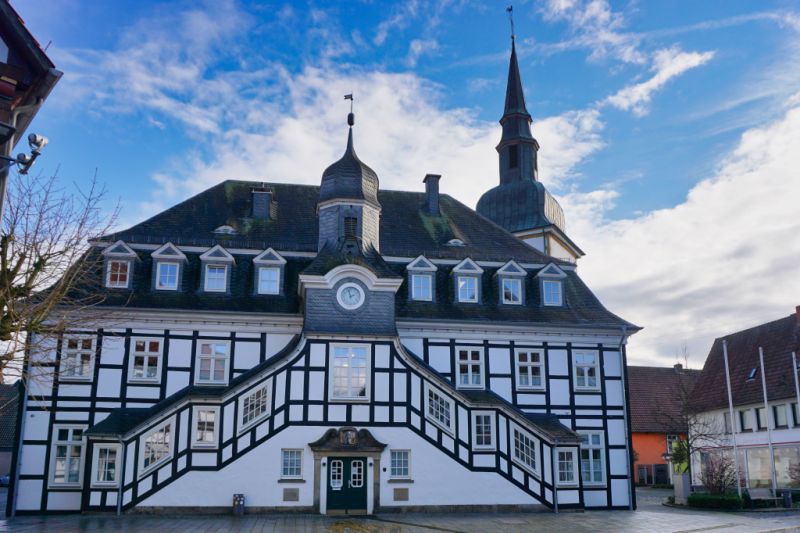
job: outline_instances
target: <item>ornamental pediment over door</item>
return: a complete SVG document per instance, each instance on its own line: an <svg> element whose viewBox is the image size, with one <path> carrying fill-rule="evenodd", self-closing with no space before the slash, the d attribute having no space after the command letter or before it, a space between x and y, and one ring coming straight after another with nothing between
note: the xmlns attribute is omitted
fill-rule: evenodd
<svg viewBox="0 0 800 533"><path fill-rule="evenodd" d="M315 442L309 443L309 447L315 452L382 452L387 445L376 440L369 430L365 429L358 430L353 427L344 427L337 429L328 429L323 436Z"/></svg>

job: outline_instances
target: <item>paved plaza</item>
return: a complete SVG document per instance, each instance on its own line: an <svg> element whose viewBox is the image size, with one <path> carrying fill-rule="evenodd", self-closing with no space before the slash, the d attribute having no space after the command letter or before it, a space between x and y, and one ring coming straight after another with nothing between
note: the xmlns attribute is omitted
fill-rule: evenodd
<svg viewBox="0 0 800 533"><path fill-rule="evenodd" d="M800 514L779 512L769 513L728 513L674 509L662 506L661 502L670 492L644 489L638 491L640 506L637 512L611 511L554 514L550 513L483 513L455 514L421 513L387 514L369 518L338 518L303 515L255 515L236 518L229 516L168 516L128 515L122 517L69 515L41 517L21 517L0 522L0 532L8 531L54 533L92 532L157 533L207 533L230 532L253 533L408 533L437 532L463 533L562 531L571 533L607 531L678 532L800 532Z"/></svg>

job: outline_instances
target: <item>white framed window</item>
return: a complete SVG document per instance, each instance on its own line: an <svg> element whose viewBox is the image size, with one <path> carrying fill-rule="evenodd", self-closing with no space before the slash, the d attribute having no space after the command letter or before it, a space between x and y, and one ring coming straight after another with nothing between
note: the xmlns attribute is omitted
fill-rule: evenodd
<svg viewBox="0 0 800 533"><path fill-rule="evenodd" d="M274 295L280 293L280 273L281 269L278 267L259 267L258 272L258 294L270 294Z"/></svg>
<svg viewBox="0 0 800 533"><path fill-rule="evenodd" d="M667 447L666 452L672 454L674 449L674 444L680 440L679 435L675 434L666 434L666 445Z"/></svg>
<svg viewBox="0 0 800 533"><path fill-rule="evenodd" d="M302 464L303 450L299 449L281 449L281 478L286 479L302 479Z"/></svg>
<svg viewBox="0 0 800 533"><path fill-rule="evenodd" d="M142 436L140 442L140 476L144 475L157 466L167 461L171 458L173 451L173 426L174 418L157 426Z"/></svg>
<svg viewBox="0 0 800 533"><path fill-rule="evenodd" d="M757 407L756 410L756 419L757 427L759 431L768 429L767 426L768 423L766 415L765 408L763 407Z"/></svg>
<svg viewBox="0 0 800 533"><path fill-rule="evenodd" d="M390 479L410 479L410 450L400 450L392 449L390 452Z"/></svg>
<svg viewBox="0 0 800 533"><path fill-rule="evenodd" d="M740 431L742 432L753 431L752 414L750 409L742 409L738 411L740 424Z"/></svg>
<svg viewBox="0 0 800 533"><path fill-rule="evenodd" d="M599 358L597 352L578 351L573 352L574 364L574 371L575 389L581 389L594 390L599 389L599 380L598 376L599 372Z"/></svg>
<svg viewBox="0 0 800 533"><path fill-rule="evenodd" d="M60 486L80 486L82 479L82 467L85 451L84 426L62 425L54 425L53 430L53 438L51 454L50 484Z"/></svg>
<svg viewBox="0 0 800 533"><path fill-rule="evenodd" d="M783 404L779 405L774 405L773 409L774 427L779 428L784 428L788 427L787 404Z"/></svg>
<svg viewBox="0 0 800 533"><path fill-rule="evenodd" d="M474 303L478 302L478 277L469 275L457 275L457 290L458 302L465 303Z"/></svg>
<svg viewBox="0 0 800 533"><path fill-rule="evenodd" d="M93 379L94 361L94 339L90 337L73 337L63 339L62 352L60 364L59 378L63 381L87 381Z"/></svg>
<svg viewBox="0 0 800 533"><path fill-rule="evenodd" d="M106 286L110 288L128 288L130 279L130 270L131 262L127 260L109 260L107 268Z"/></svg>
<svg viewBox="0 0 800 533"><path fill-rule="evenodd" d="M430 386L426 385L426 417L444 430L452 434L454 430L454 424L453 401L436 389Z"/></svg>
<svg viewBox="0 0 800 533"><path fill-rule="evenodd" d="M224 264L205 264L204 289L207 292L226 292L227 288L227 277L228 265Z"/></svg>
<svg viewBox="0 0 800 533"><path fill-rule="evenodd" d="M517 361L517 387L520 389L535 389L539 390L544 389L544 365L542 356L540 352L526 349L520 349L516 351Z"/></svg>
<svg viewBox="0 0 800 533"><path fill-rule="evenodd" d="M483 375L483 349L479 348L459 347L456 350L457 359L456 363L457 367L457 386L460 388L483 388L484 384Z"/></svg>
<svg viewBox="0 0 800 533"><path fill-rule="evenodd" d="M218 433L219 407L213 406L195 406L193 410L194 432L193 430L192 445L193 448L216 448L218 445L217 437Z"/></svg>
<svg viewBox="0 0 800 533"><path fill-rule="evenodd" d="M329 471L330 469L330 487L334 489L340 489L343 485L343 460L340 459L330 460Z"/></svg>
<svg viewBox="0 0 800 533"><path fill-rule="evenodd" d="M248 393L242 395L239 400L240 403L239 408L241 414L240 423L240 430L245 430L264 418L268 417L270 401L268 384L264 384Z"/></svg>
<svg viewBox="0 0 800 533"><path fill-rule="evenodd" d="M120 444L98 444L94 446L94 459L92 468L91 486L118 486L119 479L118 476L120 471L119 467L121 459Z"/></svg>
<svg viewBox="0 0 800 533"><path fill-rule="evenodd" d="M489 411L480 411L472 413L473 446L475 449L488 450L492 450L496 448L495 437L495 416L493 412Z"/></svg>
<svg viewBox="0 0 800 533"><path fill-rule="evenodd" d="M537 476L539 475L537 455L538 445L538 440L514 425L513 430L513 457L514 461L533 474Z"/></svg>
<svg viewBox="0 0 800 533"><path fill-rule="evenodd" d="M522 303L522 280L518 278L501 278L501 288L502 304L521 305Z"/></svg>
<svg viewBox="0 0 800 533"><path fill-rule="evenodd" d="M577 471L577 455L576 450L565 448L557 448L557 458L558 480L558 484L565 486L577 485L578 481Z"/></svg>
<svg viewBox="0 0 800 533"><path fill-rule="evenodd" d="M136 339L132 342L131 351L131 363L129 366L129 381L139 381L156 382L160 381L161 339Z"/></svg>
<svg viewBox="0 0 800 533"><path fill-rule="evenodd" d="M157 264L156 290L177 290L178 286L179 269L180 267L179 263L170 261L159 261Z"/></svg>
<svg viewBox="0 0 800 533"><path fill-rule="evenodd" d="M198 349L196 377L195 382L199 384L226 384L228 381L228 343L216 341L201 341L198 341Z"/></svg>
<svg viewBox="0 0 800 533"><path fill-rule="evenodd" d="M596 485L605 483L605 450L604 435L602 432L586 431L577 431L581 437L581 448L580 453L582 477L584 485Z"/></svg>
<svg viewBox="0 0 800 533"><path fill-rule="evenodd" d="M558 280L543 280L542 283L543 305L548 306L560 306L563 304L562 287L562 281Z"/></svg>
<svg viewBox="0 0 800 533"><path fill-rule="evenodd" d="M367 401L369 397L370 347L366 345L331 345L332 359L331 364L332 368L330 388L332 400Z"/></svg>
<svg viewBox="0 0 800 533"><path fill-rule="evenodd" d="M433 274L416 274L411 274L412 299L419 301L433 301Z"/></svg>

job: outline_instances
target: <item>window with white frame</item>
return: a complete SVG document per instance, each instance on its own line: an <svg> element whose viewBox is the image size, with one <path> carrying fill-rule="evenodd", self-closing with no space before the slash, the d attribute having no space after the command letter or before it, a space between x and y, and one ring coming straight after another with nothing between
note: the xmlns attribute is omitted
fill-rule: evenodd
<svg viewBox="0 0 800 533"><path fill-rule="evenodd" d="M269 412L269 392L268 387L266 384L242 396L240 400L241 422L241 428L243 429L252 425L256 422L268 416Z"/></svg>
<svg viewBox="0 0 800 533"><path fill-rule="evenodd" d="M738 411L739 417L740 427L740 431L745 432L752 431L753 427L751 409L743 409Z"/></svg>
<svg viewBox="0 0 800 533"><path fill-rule="evenodd" d="M156 289L161 290L177 290L178 286L179 268L179 264L175 262L159 261L157 265Z"/></svg>
<svg viewBox="0 0 800 533"><path fill-rule="evenodd" d="M228 344L221 342L199 341L199 351L197 359L197 366L196 383L203 384L225 384L228 380L228 374L227 370L228 362Z"/></svg>
<svg viewBox="0 0 800 533"><path fill-rule="evenodd" d="M85 337L83 338L66 338L63 343L59 375L60 379L65 381L76 380L91 380L93 376L94 344L92 338Z"/></svg>
<svg viewBox="0 0 800 533"><path fill-rule="evenodd" d="M473 430L473 447L477 449L495 449L495 442L494 434L495 432L494 425L495 415L491 412L476 412L472 414Z"/></svg>
<svg viewBox="0 0 800 533"><path fill-rule="evenodd" d="M666 437L666 448L667 446L666 452L672 454L674 450L674 444L679 441L679 436L676 434L667 434Z"/></svg>
<svg viewBox="0 0 800 533"><path fill-rule="evenodd" d="M457 278L457 288L458 302L465 303L474 303L478 302L478 277L469 275L459 275Z"/></svg>
<svg viewBox="0 0 800 533"><path fill-rule="evenodd" d="M548 306L561 306L563 302L562 291L562 281L558 280L542 280L543 305Z"/></svg>
<svg viewBox="0 0 800 533"><path fill-rule="evenodd" d="M141 446L141 467L140 471L143 473L168 460L172 454L172 422L167 422L157 427L146 434L142 437Z"/></svg>
<svg viewBox="0 0 800 533"><path fill-rule="evenodd" d="M192 443L193 447L201 448L205 447L212 448L217 446L217 431L219 416L219 408L207 406L196 406L193 413L194 427L194 433Z"/></svg>
<svg viewBox="0 0 800 533"><path fill-rule="evenodd" d="M299 449L281 449L281 477L285 479L298 479L302 478L302 459L303 451Z"/></svg>
<svg viewBox="0 0 800 533"><path fill-rule="evenodd" d="M540 389L544 388L544 382L543 378L544 372L544 365L542 356L540 352L523 349L517 351L517 387L521 389Z"/></svg>
<svg viewBox="0 0 800 533"><path fill-rule="evenodd" d="M94 446L94 463L92 467L92 486L117 486L120 460L120 445L116 444L98 444Z"/></svg>
<svg viewBox="0 0 800 533"><path fill-rule="evenodd" d="M482 388L484 383L483 378L483 349L460 347L456 349L457 357L456 366L457 364L457 384L459 388Z"/></svg>
<svg viewBox="0 0 800 533"><path fill-rule="evenodd" d="M430 386L427 391L427 401L426 414L427 418L431 420L441 427L449 432L453 431L454 422L452 408L453 410L453 404L451 400Z"/></svg>
<svg viewBox="0 0 800 533"><path fill-rule="evenodd" d="M412 299L420 301L432 301L433 297L433 284L432 282L433 278L432 274L411 274Z"/></svg>
<svg viewBox="0 0 800 533"><path fill-rule="evenodd" d="M130 381L158 381L160 377L161 341L157 339L138 339L133 341L132 350L132 363L130 366L130 373L129 377Z"/></svg>
<svg viewBox="0 0 800 533"><path fill-rule="evenodd" d="M81 426L74 426L58 425L53 427L53 441L51 455L52 459L51 472L51 485L80 485L82 474L82 464L85 444L83 433L85 428Z"/></svg>
<svg viewBox="0 0 800 533"><path fill-rule="evenodd" d="M333 370L332 377L331 398L338 400L368 400L369 384L369 347L361 345L332 345L332 364Z"/></svg>
<svg viewBox="0 0 800 533"><path fill-rule="evenodd" d="M577 476L577 454L575 450L571 449L557 448L558 481L559 485L576 485L578 481Z"/></svg>
<svg viewBox="0 0 800 533"><path fill-rule="evenodd" d="M589 352L575 351L574 357L575 389L595 389L599 388L598 373L599 375L599 367L598 354L594 352Z"/></svg>
<svg viewBox="0 0 800 533"><path fill-rule="evenodd" d="M390 478L395 479L406 479L410 478L410 450L394 450L394 449L390 451Z"/></svg>
<svg viewBox="0 0 800 533"><path fill-rule="evenodd" d="M130 274L130 268L131 262L126 260L109 260L107 268L106 286L110 288L126 288L129 286Z"/></svg>
<svg viewBox="0 0 800 533"><path fill-rule="evenodd" d="M259 267L258 272L258 294L270 294L274 295L280 293L280 267Z"/></svg>
<svg viewBox="0 0 800 533"><path fill-rule="evenodd" d="M501 282L502 304L522 305L522 280L518 278L501 278Z"/></svg>
<svg viewBox="0 0 800 533"><path fill-rule="evenodd" d="M773 406L773 410L774 426L777 428L784 428L788 427L787 404L781 404Z"/></svg>
<svg viewBox="0 0 800 533"><path fill-rule="evenodd" d="M581 468L583 484L601 484L605 483L604 455L604 436L602 432L589 432L579 431L581 438Z"/></svg>
<svg viewBox="0 0 800 533"><path fill-rule="evenodd" d="M207 292L225 292L227 289L227 274L228 266L224 264L205 264L204 289Z"/></svg>
<svg viewBox="0 0 800 533"><path fill-rule="evenodd" d="M514 453L513 457L516 462L532 473L538 475L537 462L537 440L514 426L513 437L514 435Z"/></svg>

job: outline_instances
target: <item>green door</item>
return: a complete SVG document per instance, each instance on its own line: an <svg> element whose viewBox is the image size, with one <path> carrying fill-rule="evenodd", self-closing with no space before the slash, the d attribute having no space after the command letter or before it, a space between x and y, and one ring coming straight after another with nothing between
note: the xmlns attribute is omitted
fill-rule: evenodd
<svg viewBox="0 0 800 533"><path fill-rule="evenodd" d="M365 514L367 509L367 494L366 477L367 461L366 457L328 457L327 508L330 511L342 511L347 514Z"/></svg>

